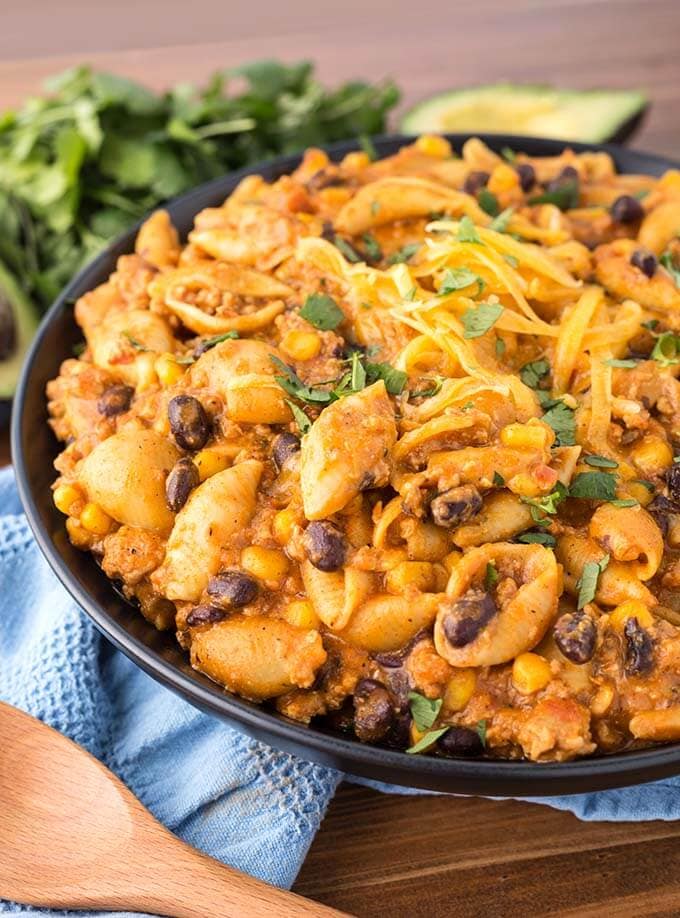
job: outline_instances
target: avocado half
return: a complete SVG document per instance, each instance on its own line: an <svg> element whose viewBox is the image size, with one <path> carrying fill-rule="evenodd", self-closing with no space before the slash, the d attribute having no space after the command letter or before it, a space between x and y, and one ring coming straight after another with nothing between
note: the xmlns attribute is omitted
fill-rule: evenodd
<svg viewBox="0 0 680 918"><path fill-rule="evenodd" d="M501 133L588 142L621 142L629 138L639 126L649 105L648 99L642 92L617 90L561 90L543 85L520 85L505 83L443 92L421 102L409 110L401 119L401 129L407 134L419 134L424 132Z"/></svg>
<svg viewBox="0 0 680 918"><path fill-rule="evenodd" d="M34 308L9 270L0 261L0 426L6 425L9 419L12 398L24 358L38 325L38 319Z"/></svg>

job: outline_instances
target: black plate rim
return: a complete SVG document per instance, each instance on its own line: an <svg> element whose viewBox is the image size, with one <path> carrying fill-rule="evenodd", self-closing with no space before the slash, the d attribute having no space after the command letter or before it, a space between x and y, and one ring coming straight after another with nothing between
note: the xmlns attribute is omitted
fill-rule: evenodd
<svg viewBox="0 0 680 918"><path fill-rule="evenodd" d="M97 284L108 259L129 250L141 220L78 273L45 315L28 353L15 395L11 434L12 452L20 500L39 548L59 580L104 636L151 676L198 707L244 729L249 734L297 755L347 772L410 787L460 793L519 794L532 797L569 793L573 794L623 786L680 772L680 743L562 763L542 763L485 759L469 760L414 756L344 738L296 722L225 692L217 684L201 682L181 670L114 619L81 585L61 556L41 517L38 502L31 487L28 451L24 448L23 435L27 422L26 397L33 368L54 323L79 286ZM479 136L493 148L532 149L535 155L553 155L568 147L578 152L610 152L619 163L629 159L647 171L680 168L680 164L661 156L625 150L615 144L587 144L501 134L446 134L456 149L470 136ZM300 161L298 154L277 158L230 173L188 191L164 205L171 211L190 206L193 200L217 191L226 193L241 178L251 173L287 171ZM372 138L377 150L386 153L413 138L398 134ZM360 147L358 141L344 141L324 147L333 158Z"/></svg>

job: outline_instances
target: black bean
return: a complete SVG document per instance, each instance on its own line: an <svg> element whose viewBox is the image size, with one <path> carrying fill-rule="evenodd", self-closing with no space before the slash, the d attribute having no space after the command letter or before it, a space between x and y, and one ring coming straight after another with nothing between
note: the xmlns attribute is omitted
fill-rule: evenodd
<svg viewBox="0 0 680 918"><path fill-rule="evenodd" d="M439 526L447 528L455 528L479 513L482 508L482 498L478 490L473 485L463 485L444 492L435 497L430 506L430 511L434 522Z"/></svg>
<svg viewBox="0 0 680 918"><path fill-rule="evenodd" d="M166 497L168 506L172 511L177 512L184 506L191 492L200 482L199 472L192 460L187 457L182 457L175 465L170 472L166 480Z"/></svg>
<svg viewBox="0 0 680 918"><path fill-rule="evenodd" d="M484 745L481 738L476 730L460 726L451 726L448 730L437 742L437 748L440 753L449 757L474 757L481 756L484 751Z"/></svg>
<svg viewBox="0 0 680 918"><path fill-rule="evenodd" d="M295 435L289 432L283 432L275 437L272 446L272 452L273 458L279 470L281 470L286 461L295 453L300 450L300 439Z"/></svg>
<svg viewBox="0 0 680 918"><path fill-rule="evenodd" d="M636 249L633 253L630 259L630 263L635 267L642 271L648 278L652 278L656 271L658 264L656 257L653 253L642 249Z"/></svg>
<svg viewBox="0 0 680 918"><path fill-rule="evenodd" d="M239 608L253 602L257 596L259 590L258 585L254 578L242 571L233 569L223 571L209 579L206 592L223 606Z"/></svg>
<svg viewBox="0 0 680 918"><path fill-rule="evenodd" d="M107 417L112 417L126 412L129 408L135 391L133 387L121 384L117 384L108 388L98 399L97 406L99 413Z"/></svg>
<svg viewBox="0 0 680 918"><path fill-rule="evenodd" d="M392 726L394 719L394 711L389 692L383 684L374 679L361 679L356 686L353 699L355 713L354 718L354 729L357 736L362 742L378 742L384 738Z"/></svg>
<svg viewBox="0 0 680 918"><path fill-rule="evenodd" d="M453 602L445 617L443 627L444 634L449 644L454 647L463 647L474 641L487 624L499 612L492 596L488 593L477 590L469 592L466 596Z"/></svg>
<svg viewBox="0 0 680 918"><path fill-rule="evenodd" d="M551 193L560 191L567 186L574 186L578 189L579 181L579 173L573 166L566 166L555 178L548 182L545 186L546 191Z"/></svg>
<svg viewBox="0 0 680 918"><path fill-rule="evenodd" d="M592 659L594 653L596 640L596 629L593 619L583 610L572 612L567 612L558 619L554 627L554 638L559 649L566 658L574 663L581 664L585 663Z"/></svg>
<svg viewBox="0 0 680 918"><path fill-rule="evenodd" d="M653 667L653 643L648 633L639 623L635 616L627 620L624 627L625 647L625 671L627 675L642 675L648 673Z"/></svg>
<svg viewBox="0 0 680 918"><path fill-rule="evenodd" d="M346 549L344 537L341 531L332 523L328 521L316 521L310 523L304 533L303 543L307 556L312 564L320 570L327 572L338 571L345 562Z"/></svg>
<svg viewBox="0 0 680 918"><path fill-rule="evenodd" d="M228 614L226 610L216 606L205 604L197 605L187 616L186 623L190 627L217 622L223 620Z"/></svg>
<svg viewBox="0 0 680 918"><path fill-rule="evenodd" d="M490 177L490 173L483 171L473 171L468 174L465 180L463 188L464 192L475 197L479 191L486 186Z"/></svg>
<svg viewBox="0 0 680 918"><path fill-rule="evenodd" d="M644 210L639 200L631 195L621 195L611 204L610 213L614 221L624 224L634 223L642 219L644 215Z"/></svg>
<svg viewBox="0 0 680 918"><path fill-rule="evenodd" d="M680 463L674 463L665 475L670 498L680 511Z"/></svg>
<svg viewBox="0 0 680 918"><path fill-rule="evenodd" d="M528 192L534 185L536 181L536 177L534 167L527 163L523 163L516 166L516 171L520 181L520 185L523 191Z"/></svg>
<svg viewBox="0 0 680 918"><path fill-rule="evenodd" d="M200 450L208 441L210 434L210 427L207 415L200 401L192 396L184 395L179 395L172 398L168 405L168 415L171 431L178 445L182 448L188 450Z"/></svg>

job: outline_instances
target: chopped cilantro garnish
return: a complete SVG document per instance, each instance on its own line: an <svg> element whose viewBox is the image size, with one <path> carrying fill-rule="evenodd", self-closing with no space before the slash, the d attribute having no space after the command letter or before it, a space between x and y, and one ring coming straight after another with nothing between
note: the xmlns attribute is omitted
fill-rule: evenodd
<svg viewBox="0 0 680 918"><path fill-rule="evenodd" d="M394 395L399 395L403 390L406 384L408 378L406 373L397 369L386 363L366 363L365 368L367 377L369 384L382 379L389 394Z"/></svg>
<svg viewBox="0 0 680 918"><path fill-rule="evenodd" d="M434 724L441 709L443 703L442 699L429 699L423 695L412 690L408 695L410 712L416 727L421 732L430 729Z"/></svg>
<svg viewBox="0 0 680 918"><path fill-rule="evenodd" d="M487 722L484 718L478 721L476 727L476 731L479 737L481 743L483 747L486 747L487 737Z"/></svg>
<svg viewBox="0 0 680 918"><path fill-rule="evenodd" d="M633 498L618 499L618 497L610 502L612 506L619 508L628 508L633 507L638 505L638 501Z"/></svg>
<svg viewBox="0 0 680 918"><path fill-rule="evenodd" d="M274 365L282 374L275 376L276 381L289 395L300 400L317 404L329 403L333 398L331 391L316 387L308 387L299 377L293 369L274 355L270 355L270 359Z"/></svg>
<svg viewBox="0 0 680 918"><path fill-rule="evenodd" d="M583 568L581 577L577 584L579 591L578 595L577 608L581 609L595 598L598 582L600 575L606 568L609 563L610 557L607 553L599 562L591 561L586 562Z"/></svg>
<svg viewBox="0 0 680 918"><path fill-rule="evenodd" d="M464 243L473 243L482 244L482 241L478 234L477 230L471 218L467 215L462 217L459 223L457 235L458 241Z"/></svg>
<svg viewBox="0 0 680 918"><path fill-rule="evenodd" d="M383 257L382 249L372 233L365 233L362 237L365 249L366 255L369 261L374 262L379 262Z"/></svg>
<svg viewBox="0 0 680 918"><path fill-rule="evenodd" d="M368 156L371 161L375 161L378 157L377 151L370 136L365 134L360 134L358 138L359 143L363 152Z"/></svg>
<svg viewBox="0 0 680 918"><path fill-rule="evenodd" d="M568 494L567 488L561 482L557 482L555 490L540 498L530 498L522 496L520 500L529 506L532 518L538 524L545 527L550 524L547 516L556 514L559 506L566 498Z"/></svg>
<svg viewBox="0 0 680 918"><path fill-rule="evenodd" d="M659 324L659 320L654 318L641 323L641 327L642 327L650 331L655 331Z"/></svg>
<svg viewBox="0 0 680 918"><path fill-rule="evenodd" d="M492 328L503 312L503 306L499 303L481 303L475 308L468 309L463 315L462 320L464 330L463 337L467 339L474 339L483 335Z"/></svg>
<svg viewBox="0 0 680 918"><path fill-rule="evenodd" d="M142 352L148 352L150 349L136 338L132 336L129 331L123 331L123 335L128 341L131 346L136 350Z"/></svg>
<svg viewBox="0 0 680 918"><path fill-rule="evenodd" d="M506 349L506 345L505 340L499 337L496 337L495 348L495 352L497 359L503 356Z"/></svg>
<svg viewBox="0 0 680 918"><path fill-rule="evenodd" d="M443 277L441 286L438 291L438 295L443 296L458 290L464 289L476 283L478 286L478 293L481 293L486 285L484 280L478 275L469 269L464 267L447 269Z"/></svg>
<svg viewBox="0 0 680 918"><path fill-rule="evenodd" d="M487 591L491 590L496 584L499 578L499 574L495 566L494 562L488 562L486 566L484 584Z"/></svg>
<svg viewBox="0 0 680 918"><path fill-rule="evenodd" d="M637 361L632 358L618 359L620 358L611 358L603 361L605 365L615 368L632 369L637 366Z"/></svg>
<svg viewBox="0 0 680 918"><path fill-rule="evenodd" d="M540 544L551 548L556 546L556 538L550 534L545 532L526 532L517 537L516 541L525 544Z"/></svg>
<svg viewBox="0 0 680 918"><path fill-rule="evenodd" d="M501 155L507 162L511 163L515 163L517 159L517 155L513 149L507 146L506 146L501 149Z"/></svg>
<svg viewBox="0 0 680 918"><path fill-rule="evenodd" d="M505 487L505 478L496 471L495 471L493 475L492 482L495 486L501 487Z"/></svg>
<svg viewBox="0 0 680 918"><path fill-rule="evenodd" d="M496 217L499 213L500 209L498 200L494 194L486 188L482 188L478 195L478 202L481 209L491 217Z"/></svg>
<svg viewBox="0 0 680 918"><path fill-rule="evenodd" d="M575 412L562 401L558 401L557 404L552 405L543 415L542 420L549 424L556 434L558 446L573 446L576 442Z"/></svg>
<svg viewBox="0 0 680 918"><path fill-rule="evenodd" d="M312 423L303 410L293 403L292 401L285 399L286 404L288 405L292 413L300 431L304 435L311 429Z"/></svg>
<svg viewBox="0 0 680 918"><path fill-rule="evenodd" d="M616 479L613 475L606 472L582 472L575 476L569 490L569 495L576 498L591 500L612 501L616 499Z"/></svg>
<svg viewBox="0 0 680 918"><path fill-rule="evenodd" d="M666 269L671 276L677 288L680 287L680 271L675 264L671 252L666 251L659 257L659 263Z"/></svg>
<svg viewBox="0 0 680 918"><path fill-rule="evenodd" d="M320 330L330 330L334 329L345 320L344 314L332 297L321 293L315 293L308 296L299 313L301 317Z"/></svg>
<svg viewBox="0 0 680 918"><path fill-rule="evenodd" d="M389 256L387 260L388 264L391 265L409 262L412 257L419 251L421 247L420 243L410 243L412 244L407 244Z"/></svg>
<svg viewBox="0 0 680 918"><path fill-rule="evenodd" d="M600 455L587 455L583 461L589 466L602 468L613 469L618 468L618 464L616 461Z"/></svg>
<svg viewBox="0 0 680 918"><path fill-rule="evenodd" d="M504 210L494 218L488 228L499 233L504 233L509 225L509 222L514 212L514 207L509 207Z"/></svg>
<svg viewBox="0 0 680 918"><path fill-rule="evenodd" d="M352 245L341 237L336 235L333 240L334 245L349 262L353 263L357 263L362 261L361 255L354 249Z"/></svg>
<svg viewBox="0 0 680 918"><path fill-rule="evenodd" d="M579 182L574 180L564 182L554 189L529 198L529 204L553 204L561 210L566 210L577 207L579 200Z"/></svg>
<svg viewBox="0 0 680 918"><path fill-rule="evenodd" d="M651 357L663 366L668 366L677 364L680 360L680 336L670 331L659 336L651 353Z"/></svg>
<svg viewBox="0 0 680 918"><path fill-rule="evenodd" d="M414 398L429 398L439 393L443 385L444 377L438 376L428 380L432 383L431 385L425 389L412 391L409 395Z"/></svg>
<svg viewBox="0 0 680 918"><path fill-rule="evenodd" d="M656 489L653 483L650 482L643 479L633 479L632 483L638 484L644 487L651 493L655 493Z"/></svg>
<svg viewBox="0 0 680 918"><path fill-rule="evenodd" d="M407 754L416 754L426 750L432 745L450 729L449 725L444 727L434 730L428 732L415 744L405 750Z"/></svg>
<svg viewBox="0 0 680 918"><path fill-rule="evenodd" d="M545 360L537 360L523 366L520 370L520 378L523 383L533 389L539 389L543 380L550 372L550 364Z"/></svg>

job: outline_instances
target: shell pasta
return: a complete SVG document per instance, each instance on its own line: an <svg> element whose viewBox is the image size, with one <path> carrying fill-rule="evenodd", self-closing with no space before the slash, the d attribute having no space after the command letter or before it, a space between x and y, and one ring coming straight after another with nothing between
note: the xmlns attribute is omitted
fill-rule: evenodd
<svg viewBox="0 0 680 918"><path fill-rule="evenodd" d="M419 754L558 761L680 739L680 355L680 174L618 176L609 155L571 152L540 160L515 152L501 157L474 139L455 152L442 137L424 136L384 160L356 151L333 163L321 150L307 150L296 170L271 183L249 175L221 206L203 210L183 243L164 210L151 215L139 231L134 253L120 257L113 275L74 306L86 344L47 386L50 424L64 447L55 464L54 500L74 546L90 553L154 626L174 632L196 668L230 691L267 705L300 722L320 721L367 741Z"/></svg>

